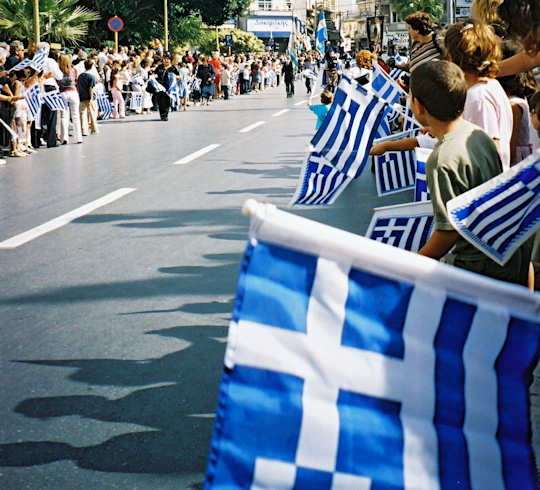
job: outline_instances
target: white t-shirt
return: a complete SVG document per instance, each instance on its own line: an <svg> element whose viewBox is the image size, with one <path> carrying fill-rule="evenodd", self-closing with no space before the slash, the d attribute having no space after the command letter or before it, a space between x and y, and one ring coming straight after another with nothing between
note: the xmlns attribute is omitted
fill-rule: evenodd
<svg viewBox="0 0 540 490"><path fill-rule="evenodd" d="M496 139L501 159L503 171L510 169L510 142L512 134L513 119L511 106L507 96L499 82L494 79L490 79L486 82L477 83L468 89L463 115L464 119L478 126L486 132L492 139Z"/></svg>

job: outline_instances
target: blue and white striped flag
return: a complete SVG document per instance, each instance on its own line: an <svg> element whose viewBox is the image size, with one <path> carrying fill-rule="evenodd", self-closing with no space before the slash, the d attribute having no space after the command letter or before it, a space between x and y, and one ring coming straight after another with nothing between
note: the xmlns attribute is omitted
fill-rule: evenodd
<svg viewBox="0 0 540 490"><path fill-rule="evenodd" d="M376 208L365 237L409 251L416 252L422 248L427 242L432 234L434 222L432 206L430 202L422 202L418 203L410 203Z"/></svg>
<svg viewBox="0 0 540 490"><path fill-rule="evenodd" d="M325 55L326 47L325 43L328 39L328 36L324 11L321 11L319 17L315 40L316 48L320 53L323 57Z"/></svg>
<svg viewBox="0 0 540 490"><path fill-rule="evenodd" d="M131 95L130 104L130 108L131 110L138 111L142 110L143 104L143 100L144 94L141 92L132 92Z"/></svg>
<svg viewBox="0 0 540 490"><path fill-rule="evenodd" d="M12 67L10 71L19 71L24 69L32 65L32 60L30 59L25 59L23 60L13 67Z"/></svg>
<svg viewBox="0 0 540 490"><path fill-rule="evenodd" d="M306 162L297 185L297 190L290 204L321 205L332 204L350 181L360 175L369 158L369 151L382 119L386 103L343 75L334 96L334 101L323 123L312 140L313 150ZM321 193L321 186L310 186L308 182L324 182ZM335 170L330 171L329 166ZM319 164L324 160L324 165Z"/></svg>
<svg viewBox="0 0 540 490"><path fill-rule="evenodd" d="M42 97L42 102L46 104L50 109L52 111L63 110L67 110L67 105L65 100L61 93L57 90L45 93L44 93Z"/></svg>
<svg viewBox="0 0 540 490"><path fill-rule="evenodd" d="M407 100L406 107L406 111L404 119L403 127L403 131L406 131L411 130L415 128L419 128L420 126L416 121L414 117L414 115L410 107L409 100L408 98Z"/></svg>
<svg viewBox="0 0 540 490"><path fill-rule="evenodd" d="M385 109L387 105L385 101L374 95L369 93L361 86L346 76L342 76L334 97L334 101L323 123L311 141L315 151L323 156L336 168L351 177L358 177L367 163L369 152L378 129Z"/></svg>
<svg viewBox="0 0 540 490"><path fill-rule="evenodd" d="M169 73L168 78L169 82L169 86L168 93L171 99L171 107L174 109L178 109L180 101L179 92L179 87L177 79L175 73Z"/></svg>
<svg viewBox="0 0 540 490"><path fill-rule="evenodd" d="M156 92L166 91L165 87L156 80L153 77L149 78L148 83L150 85L154 88Z"/></svg>
<svg viewBox="0 0 540 490"><path fill-rule="evenodd" d="M390 107L387 107L384 112L380 123L376 133L375 138L383 138L391 135L392 133L390 126L390 118L394 112Z"/></svg>
<svg viewBox="0 0 540 490"><path fill-rule="evenodd" d="M328 205L332 204L346 187L353 179L334 167L323 157L319 154L315 153L311 153L303 169L297 189L291 203L295 205Z"/></svg>
<svg viewBox="0 0 540 490"><path fill-rule="evenodd" d="M536 486L530 427L528 381L540 348L539 302L523 288L489 279L413 254L255 203L248 206L252 221L249 241L241 268L218 399L215 424L204 488L355 490L374 488L415 489L453 488L533 490Z"/></svg>
<svg viewBox="0 0 540 490"><path fill-rule="evenodd" d="M31 66L38 72L39 72L43 71L46 59L47 59L47 53L46 51L42 49L43 50L38 50L35 54L32 60Z"/></svg>
<svg viewBox="0 0 540 490"><path fill-rule="evenodd" d="M136 85L142 87L144 86L144 80L142 76L142 75L138 74L140 75L136 75L131 78L130 82L132 85Z"/></svg>
<svg viewBox="0 0 540 490"><path fill-rule="evenodd" d="M113 107L108 94L104 92L96 93L96 101L98 106L98 110L102 113L102 119L105 120L109 119L111 116L113 111Z"/></svg>
<svg viewBox="0 0 540 490"><path fill-rule="evenodd" d="M431 199L427 185L426 176L426 163L428 158L432 151L431 149L423 148L416 148L416 171L415 194L415 201L418 202L426 201L430 201Z"/></svg>
<svg viewBox="0 0 540 490"><path fill-rule="evenodd" d="M451 223L462 236L480 250L499 264L504 265L521 245L540 228L540 150L537 150L523 161L501 174L479 186L453 199L446 204Z"/></svg>
<svg viewBox="0 0 540 490"><path fill-rule="evenodd" d="M405 91L376 63L373 66L373 71L371 83L371 89L379 98L383 99L391 105L398 103L402 95L406 95Z"/></svg>
<svg viewBox="0 0 540 490"><path fill-rule="evenodd" d="M382 155L374 156L375 169L377 193L379 197L408 190L415 187L416 161L414 150L399 152L387 152Z"/></svg>
<svg viewBox="0 0 540 490"><path fill-rule="evenodd" d="M25 100L27 104L31 120L37 120L37 118L40 113L42 103L40 98L41 96L41 90L39 84L36 83L30 87L27 91L25 95Z"/></svg>
<svg viewBox="0 0 540 490"><path fill-rule="evenodd" d="M390 72L390 77L395 81L397 81L401 76L401 75L405 73L404 71L397 68L393 68Z"/></svg>

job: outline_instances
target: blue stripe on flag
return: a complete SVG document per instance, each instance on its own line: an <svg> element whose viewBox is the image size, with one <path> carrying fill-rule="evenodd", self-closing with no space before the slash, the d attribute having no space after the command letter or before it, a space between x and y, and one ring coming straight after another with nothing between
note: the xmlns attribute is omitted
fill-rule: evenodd
<svg viewBox="0 0 540 490"><path fill-rule="evenodd" d="M402 334L411 293L413 288L410 284L381 278L380 276L353 269L349 275L349 293L346 305L346 312L342 338L342 345L359 348L365 350L380 353L390 357L403 358L404 352L404 344ZM379 301L381 297L387 298L384 302Z"/></svg>
<svg viewBox="0 0 540 490"><path fill-rule="evenodd" d="M346 474L354 474L369 477L372 481L371 489L397 489L403 487L403 430L400 418L401 404L397 402L381 399L347 391L340 390L338 398L338 406L340 421L340 430L337 456L336 461L336 470ZM375 464L380 461L384 461L384 464ZM311 488L323 488L318 485Z"/></svg>
<svg viewBox="0 0 540 490"><path fill-rule="evenodd" d="M206 488L211 488L217 474L221 482L226 481L231 482L230 488L251 488L256 456L276 460L294 462L301 424L303 380L296 377L271 371L241 366L235 366L233 374L225 370L221 381L216 420L208 464ZM264 413L265 421L274 430L262 432L258 430L261 413ZM243 441L244 447L239 452L236 441ZM246 404L246 400L257 400L256 404Z"/></svg>
<svg viewBox="0 0 540 490"><path fill-rule="evenodd" d="M463 349L476 311L476 306L452 299L448 299L445 304L434 346L437 354L435 370L436 402L434 421L439 441L439 471L442 488L471 488L470 481L467 445L463 431L466 407L464 385L465 369L462 356Z"/></svg>
<svg viewBox="0 0 540 490"><path fill-rule="evenodd" d="M316 257L312 257L292 251L270 245L261 244L254 249L247 251L251 261L250 274L246 276L243 284L242 309L235 312L235 321L244 320L255 322L261 322L280 328L306 332L306 315L317 262ZM294 299L290 303L284 304L278 300L282 295L283 291L287 291ZM272 263L272 270L267 270L266 263Z"/></svg>
<svg viewBox="0 0 540 490"><path fill-rule="evenodd" d="M533 332L537 325L521 319L511 318L507 338L504 346L495 364L498 383L498 402L499 424L497 438L501 449L503 472L506 488L511 489L530 490L537 489L536 482L536 468L534 456L531 449L531 437L529 411L529 392L528 387L531 382L533 370L537 364L540 351L540 343L538 335ZM524 378L516 377L515 373L528 373Z"/></svg>

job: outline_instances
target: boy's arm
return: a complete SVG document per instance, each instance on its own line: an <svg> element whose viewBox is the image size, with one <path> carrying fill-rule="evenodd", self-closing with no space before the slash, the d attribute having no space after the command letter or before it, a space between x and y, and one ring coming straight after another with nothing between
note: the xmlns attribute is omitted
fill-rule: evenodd
<svg viewBox="0 0 540 490"><path fill-rule="evenodd" d="M414 149L419 146L417 138L405 138L397 140L384 142L377 144L372 147L370 151L370 155L380 155L386 152L391 151L406 151Z"/></svg>
<svg viewBox="0 0 540 490"><path fill-rule="evenodd" d="M441 258L452 248L459 238L459 233L454 230L435 230L426 244L418 253L421 255L432 258L437 260Z"/></svg>

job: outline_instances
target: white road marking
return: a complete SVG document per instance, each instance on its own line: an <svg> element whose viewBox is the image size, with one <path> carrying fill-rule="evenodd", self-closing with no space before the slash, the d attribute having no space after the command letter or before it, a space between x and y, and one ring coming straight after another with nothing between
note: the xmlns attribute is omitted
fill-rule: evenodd
<svg viewBox="0 0 540 490"><path fill-rule="evenodd" d="M284 109L272 115L272 117L278 117L290 111L290 109Z"/></svg>
<svg viewBox="0 0 540 490"><path fill-rule="evenodd" d="M36 227L29 230L4 241L0 242L0 249L14 249L24 244L49 232L57 229L80 217L90 213L97 209L117 200L130 193L136 190L135 188L121 188L98 199Z"/></svg>
<svg viewBox="0 0 540 490"><path fill-rule="evenodd" d="M204 418L208 419L215 418L215 413L200 413L196 414L189 414L188 417L200 418Z"/></svg>
<svg viewBox="0 0 540 490"><path fill-rule="evenodd" d="M294 104L294 106L298 106L302 104L305 104L309 101L305 100L301 100L303 101L300 101Z"/></svg>
<svg viewBox="0 0 540 490"><path fill-rule="evenodd" d="M252 124L238 131L241 133L246 133L266 123L264 122L266 121L259 121L257 122Z"/></svg>
<svg viewBox="0 0 540 490"><path fill-rule="evenodd" d="M211 144L201 149L182 158L172 163L175 165L182 165L188 163L221 146L220 144Z"/></svg>

